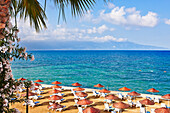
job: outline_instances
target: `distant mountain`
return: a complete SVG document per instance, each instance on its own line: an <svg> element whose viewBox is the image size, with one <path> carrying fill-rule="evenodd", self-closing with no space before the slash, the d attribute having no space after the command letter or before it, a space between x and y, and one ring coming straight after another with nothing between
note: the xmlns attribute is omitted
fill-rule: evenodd
<svg viewBox="0 0 170 113"><path fill-rule="evenodd" d="M123 42L117 42L113 41L101 42L83 41L34 41L26 42L28 41L24 41L20 43L22 44L20 45L25 46L30 50L41 49L57 49L78 50L152 50L161 49L165 49L167 48L153 46L137 44L132 42L127 41Z"/></svg>

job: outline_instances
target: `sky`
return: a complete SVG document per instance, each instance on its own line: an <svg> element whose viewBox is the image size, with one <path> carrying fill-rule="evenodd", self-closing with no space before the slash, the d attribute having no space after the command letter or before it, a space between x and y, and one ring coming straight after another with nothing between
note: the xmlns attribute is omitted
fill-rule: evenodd
<svg viewBox="0 0 170 113"><path fill-rule="evenodd" d="M94 5L93 9L88 10L82 17L72 17L69 7L66 11L66 23L61 18L58 24L58 12L56 7L49 0L47 3L47 7L46 12L48 19L46 22L48 28L42 30L38 33L32 28L29 25L29 21L25 21L19 20L18 24L20 31L21 31L19 35L22 41L28 42L43 41L45 42L51 40L56 41L81 41L104 42L110 41L121 42L127 42L125 41L133 42L138 44L155 46L162 47L170 49L170 9L169 4L170 6L170 1L168 0L112 0L106 4L101 0L96 0L96 4Z"/></svg>

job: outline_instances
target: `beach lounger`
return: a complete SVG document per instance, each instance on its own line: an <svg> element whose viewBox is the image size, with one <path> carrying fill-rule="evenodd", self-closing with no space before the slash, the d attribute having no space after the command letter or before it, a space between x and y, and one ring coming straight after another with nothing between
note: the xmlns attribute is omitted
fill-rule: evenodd
<svg viewBox="0 0 170 113"><path fill-rule="evenodd" d="M41 102L37 101L36 102L32 102L28 105L32 107L33 107L39 103Z"/></svg>
<svg viewBox="0 0 170 113"><path fill-rule="evenodd" d="M110 106L109 105L108 103L104 103L105 108L103 109L108 111L111 110L112 110L115 109Z"/></svg>
<svg viewBox="0 0 170 113"><path fill-rule="evenodd" d="M136 107L142 107L142 105L138 100L136 103Z"/></svg>
<svg viewBox="0 0 170 113"><path fill-rule="evenodd" d="M151 113L155 113L155 109L151 109Z"/></svg>
<svg viewBox="0 0 170 113"><path fill-rule="evenodd" d="M82 107L78 107L78 113L83 113L83 108Z"/></svg>
<svg viewBox="0 0 170 113"><path fill-rule="evenodd" d="M73 100L75 101L75 105L73 106L78 106L77 102L79 101L77 99Z"/></svg>
<svg viewBox="0 0 170 113"><path fill-rule="evenodd" d="M160 103L160 99L158 98L154 98L154 102L157 103L155 102Z"/></svg>
<svg viewBox="0 0 170 113"><path fill-rule="evenodd" d="M99 93L98 93L94 90L92 90L93 94L95 97L99 95Z"/></svg>
<svg viewBox="0 0 170 113"><path fill-rule="evenodd" d="M62 100L56 100L55 102L60 104L63 100L64 102L64 99L60 99Z"/></svg>
<svg viewBox="0 0 170 113"><path fill-rule="evenodd" d="M100 96L102 97L104 97L108 94L106 93L101 93Z"/></svg>
<svg viewBox="0 0 170 113"><path fill-rule="evenodd" d="M34 99L36 100L40 98L41 97L43 96L40 96L34 95L33 98Z"/></svg>
<svg viewBox="0 0 170 113"><path fill-rule="evenodd" d="M146 113L146 109L144 107L140 107L140 113Z"/></svg>
<svg viewBox="0 0 170 113"><path fill-rule="evenodd" d="M161 103L161 107L163 107L167 108L167 105L165 103Z"/></svg>
<svg viewBox="0 0 170 113"><path fill-rule="evenodd" d="M61 107L63 108L59 108L55 110L61 112L62 111L64 107L67 107L65 106Z"/></svg>
<svg viewBox="0 0 170 113"><path fill-rule="evenodd" d="M128 105L129 103L130 107L133 107L134 102L133 104L132 100L128 100Z"/></svg>
<svg viewBox="0 0 170 113"><path fill-rule="evenodd" d="M118 93L118 97L122 100L124 96L123 97L122 93Z"/></svg>
<svg viewBox="0 0 170 113"><path fill-rule="evenodd" d="M118 113L122 113L122 109L115 108L114 112L115 111Z"/></svg>

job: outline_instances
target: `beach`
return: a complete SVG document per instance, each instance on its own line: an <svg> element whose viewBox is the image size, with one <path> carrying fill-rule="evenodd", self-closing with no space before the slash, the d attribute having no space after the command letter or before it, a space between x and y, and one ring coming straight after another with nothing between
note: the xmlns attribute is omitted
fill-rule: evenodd
<svg viewBox="0 0 170 113"><path fill-rule="evenodd" d="M44 92L40 95L43 97L35 101L39 101L40 103L36 106L32 108L33 107L29 107L29 113L46 113L50 112L51 113L55 113L55 111L49 110L48 109L49 102L48 98L49 98L51 94L49 93L47 93L53 89L49 88L53 85L42 84L43 87L46 87L46 89L41 90ZM60 104L66 106L62 112L65 113L78 113L78 110L76 106L74 106L75 103L73 98L74 98L70 90L71 89L76 88L74 87L70 87L62 86L64 89L65 90L60 93L64 93L63 99L65 100ZM101 112L99 113L109 113L108 111L104 111L104 102L105 98L103 97L94 97L92 91L92 90L96 90L97 91L96 89L85 88L85 92L88 94L87 99L94 102L89 106L94 106L92 107L100 109ZM10 108L17 108L20 112L25 113L26 109L25 105L24 107L23 104L25 102L20 103L16 103L11 106L10 104ZM123 113L138 113L140 112L140 108L128 108L124 110ZM151 111L151 109L161 108L161 104L155 103L155 105L146 105L146 107L145 107L147 111ZM144 98L136 98L136 99L132 101L135 102L139 100L142 100L146 98L146 96L148 96L152 98L154 97L158 97L161 98L161 96L157 95L142 94L140 95ZM117 93L123 93L121 94L125 95L129 92L112 91L108 94L112 94L117 95ZM162 100L161 99L161 103L166 103L164 104L168 105L168 101ZM114 100L113 103L118 102L120 102L120 100ZM123 101L121 102L128 103L126 99L125 101ZM111 103L110 106L112 105ZM22 92L21 94L23 94Z"/></svg>

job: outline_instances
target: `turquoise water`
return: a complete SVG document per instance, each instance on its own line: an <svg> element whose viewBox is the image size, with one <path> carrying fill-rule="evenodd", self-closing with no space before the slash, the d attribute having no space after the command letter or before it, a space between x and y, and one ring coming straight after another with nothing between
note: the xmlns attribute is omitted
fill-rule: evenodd
<svg viewBox="0 0 170 113"><path fill-rule="evenodd" d="M58 81L62 82L62 85L71 86L72 83L77 82L81 83L83 86L81 87L92 88L94 84L100 83L105 86L109 88L109 90L117 90L120 88L125 86L132 89L132 91L136 91L140 93L149 93L146 90L153 87L160 91L160 92L156 94L165 94L170 93L170 51L31 51L35 56L35 61L32 62L28 61L13 61L12 66L13 73L15 78L23 77L32 80L40 79L45 81L44 84L49 84L54 81Z"/></svg>

